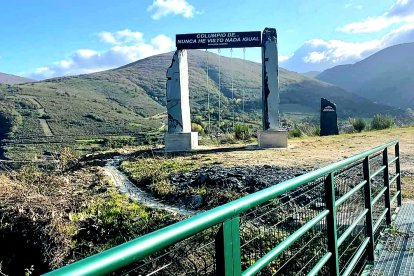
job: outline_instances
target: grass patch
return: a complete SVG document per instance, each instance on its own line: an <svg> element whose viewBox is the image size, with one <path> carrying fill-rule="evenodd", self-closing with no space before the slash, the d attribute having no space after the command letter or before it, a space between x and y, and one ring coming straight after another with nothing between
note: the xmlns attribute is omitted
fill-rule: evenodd
<svg viewBox="0 0 414 276"><path fill-rule="evenodd" d="M192 170L201 167L195 160L181 157L171 158L153 157L151 158L140 158L130 161L125 161L121 163L120 169L127 174L130 179L140 186L150 190L156 194L167 196L175 190L170 187L168 177L170 174Z"/></svg>
<svg viewBox="0 0 414 276"><path fill-rule="evenodd" d="M414 176L406 176L408 177L403 177L401 181L402 181L402 189L401 187L402 193L402 197L403 199L407 199L414 200Z"/></svg>

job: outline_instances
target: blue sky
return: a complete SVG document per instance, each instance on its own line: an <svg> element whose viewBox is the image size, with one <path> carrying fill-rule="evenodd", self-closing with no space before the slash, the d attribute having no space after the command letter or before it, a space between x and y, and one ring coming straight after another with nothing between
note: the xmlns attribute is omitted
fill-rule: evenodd
<svg viewBox="0 0 414 276"><path fill-rule="evenodd" d="M101 0L0 0L0 72L25 76L38 79L92 72L117 67L148 56L173 50L175 46L174 38L176 33L244 31L262 30L266 27L275 27L278 31L281 66L291 70L302 72L314 70L322 70L336 65L355 62L383 48L395 44L414 41L414 0L258 0L254 1L220 0L123 0L116 1ZM246 49L247 59L260 61L260 49ZM242 57L243 49L234 49L234 56ZM229 55L229 51L221 50L222 54Z"/></svg>

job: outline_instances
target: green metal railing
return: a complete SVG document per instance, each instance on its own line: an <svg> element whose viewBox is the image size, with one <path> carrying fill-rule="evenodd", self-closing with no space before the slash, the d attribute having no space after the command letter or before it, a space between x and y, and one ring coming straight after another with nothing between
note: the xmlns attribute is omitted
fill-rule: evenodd
<svg viewBox="0 0 414 276"><path fill-rule="evenodd" d="M401 205L401 188L399 142L395 140L341 161L272 186L140 237L118 246L46 274L47 275L104 275L127 267L129 271L134 264L141 263L139 275L195 274L218 275L254 275L261 271L265 275L269 274L300 275L316 275L320 273L334 275L349 275L363 266L364 262L374 260L374 249L381 229L391 223L391 215L394 209ZM192 273L186 270L190 261ZM390 161L389 154L393 150L393 156Z"/></svg>

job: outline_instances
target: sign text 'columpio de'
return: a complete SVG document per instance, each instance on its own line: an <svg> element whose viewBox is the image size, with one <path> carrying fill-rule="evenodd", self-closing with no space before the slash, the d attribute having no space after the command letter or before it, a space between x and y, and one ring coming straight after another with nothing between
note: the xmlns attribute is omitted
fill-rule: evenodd
<svg viewBox="0 0 414 276"><path fill-rule="evenodd" d="M176 46L178 50L187 49L198 49L221 48L233 48L256 47L261 47L261 31L253 31L251 32L231 32L209 33L180 34L176 34Z"/></svg>

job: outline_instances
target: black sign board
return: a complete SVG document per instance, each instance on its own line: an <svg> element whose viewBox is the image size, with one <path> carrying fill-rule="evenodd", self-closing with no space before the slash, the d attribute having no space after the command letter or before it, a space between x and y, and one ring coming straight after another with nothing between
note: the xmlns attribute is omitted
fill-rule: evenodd
<svg viewBox="0 0 414 276"><path fill-rule="evenodd" d="M333 135L337 135L339 131L338 130L336 105L328 100L323 98L321 98L321 106L320 127L320 135L322 136Z"/></svg>
<svg viewBox="0 0 414 276"><path fill-rule="evenodd" d="M176 35L176 46L178 50L185 49L199 49L222 48L234 48L257 47L261 46L261 31L254 31L252 32L232 32L210 33L179 34Z"/></svg>

